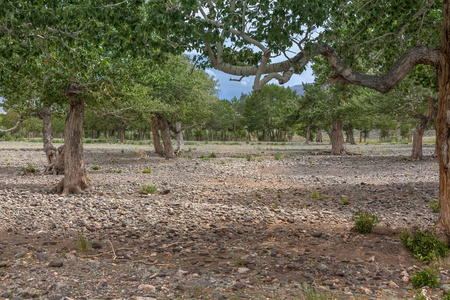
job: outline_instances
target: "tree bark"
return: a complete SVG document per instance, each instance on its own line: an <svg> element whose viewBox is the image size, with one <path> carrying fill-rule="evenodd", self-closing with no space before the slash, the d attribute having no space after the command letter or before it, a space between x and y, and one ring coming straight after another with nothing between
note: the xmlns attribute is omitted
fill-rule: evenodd
<svg viewBox="0 0 450 300"><path fill-rule="evenodd" d="M177 148L176 152L178 156L184 152L184 143L182 131L181 127L181 123L180 122L176 122L176 134L177 144Z"/></svg>
<svg viewBox="0 0 450 300"><path fill-rule="evenodd" d="M306 130L305 144L309 144L309 143L311 136L311 128L312 124L308 124Z"/></svg>
<svg viewBox="0 0 450 300"><path fill-rule="evenodd" d="M352 124L348 123L347 128L347 140L349 141L346 141L352 145L355 145L356 143L354 137L354 129Z"/></svg>
<svg viewBox="0 0 450 300"><path fill-rule="evenodd" d="M159 118L156 116L155 115L152 119L152 133L154 148L156 153L161 156L164 156L164 149L161 143L161 140L159 132Z"/></svg>
<svg viewBox="0 0 450 300"><path fill-rule="evenodd" d="M332 123L332 131L330 137L332 145L332 154L335 155L340 155L345 153L344 142L342 124L342 120L338 118L337 120L333 120Z"/></svg>
<svg viewBox="0 0 450 300"><path fill-rule="evenodd" d="M54 189L54 191L63 195L84 193L82 192L93 188L87 179L87 174L84 160L83 147L83 129L84 107L84 102L79 97L77 91L81 88L78 86L71 86L66 93L70 100L65 124L64 139L65 143L64 156L64 177Z"/></svg>
<svg viewBox="0 0 450 300"><path fill-rule="evenodd" d="M322 132L321 130L317 130L316 135L316 142L323 142L322 136Z"/></svg>
<svg viewBox="0 0 450 300"><path fill-rule="evenodd" d="M425 119L426 120L421 120L417 126L416 126L413 137L412 153L411 156L414 159L419 159L419 160L423 159L422 142L424 133L426 129L427 125L427 120Z"/></svg>
<svg viewBox="0 0 450 300"><path fill-rule="evenodd" d="M450 19L450 0L443 0L443 13L444 11L441 47L441 52L440 63L437 69L439 93L438 94L438 106L436 135L437 137L436 142L437 154L439 162L439 205L440 213L437 223L437 227L442 230L447 236L447 242L450 237Z"/></svg>
<svg viewBox="0 0 450 300"><path fill-rule="evenodd" d="M164 147L164 157L167 159L171 159L176 158L173 147L170 135L170 129L169 125L168 120L164 118L160 118L160 123L161 137L163 141Z"/></svg>

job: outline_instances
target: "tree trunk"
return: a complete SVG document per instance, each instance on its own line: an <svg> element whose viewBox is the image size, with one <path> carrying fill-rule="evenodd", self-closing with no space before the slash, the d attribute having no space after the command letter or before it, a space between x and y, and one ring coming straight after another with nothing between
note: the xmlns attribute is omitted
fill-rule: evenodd
<svg viewBox="0 0 450 300"><path fill-rule="evenodd" d="M309 143L311 136L311 128L312 124L308 124L306 130L305 144L309 144Z"/></svg>
<svg viewBox="0 0 450 300"><path fill-rule="evenodd" d="M67 92L67 94L70 100L65 124L64 139L65 144L64 155L64 177L54 189L58 193L64 195L81 193L85 190L89 190L92 188L87 179L87 174L85 166L83 150L83 129L84 107L84 102L78 98L78 93L72 89L76 89L80 88L76 86L75 87L71 86Z"/></svg>
<svg viewBox="0 0 450 300"><path fill-rule="evenodd" d="M444 11L441 47L441 52L440 63L437 69L438 85L439 89L438 100L438 108L436 134L436 142L437 154L439 162L439 207L440 213L437 223L437 227L446 233L448 242L450 235L450 19L450 0L444 0L443 5L443 13Z"/></svg>
<svg viewBox="0 0 450 300"><path fill-rule="evenodd" d="M425 124L421 124L424 123L424 120L421 120L420 123L416 126L413 137L413 142L412 153L411 157L414 159L423 159L422 145L422 141L425 130L427 126L426 125L427 122L425 118Z"/></svg>
<svg viewBox="0 0 450 300"><path fill-rule="evenodd" d="M152 133L154 148L156 153L161 156L164 156L164 149L161 143L161 141L159 131L159 118L156 116L155 115L152 119Z"/></svg>
<svg viewBox="0 0 450 300"><path fill-rule="evenodd" d="M177 148L176 152L178 156L184 152L184 143L182 131L181 127L181 123L180 122L176 122L176 134L177 144Z"/></svg>
<svg viewBox="0 0 450 300"><path fill-rule="evenodd" d="M170 128L168 122L168 120L164 118L160 118L160 123L161 137L163 141L164 147L164 157L167 159L171 159L176 158L172 144L172 143L170 135Z"/></svg>
<svg viewBox="0 0 450 300"><path fill-rule="evenodd" d="M345 153L344 142L343 134L342 123L341 119L337 119L332 121L332 131L330 137L332 145L332 151L333 155L340 155Z"/></svg>
<svg viewBox="0 0 450 300"><path fill-rule="evenodd" d="M118 131L119 133L120 142L123 143L125 142L125 125L123 122L121 126L120 126Z"/></svg>
<svg viewBox="0 0 450 300"><path fill-rule="evenodd" d="M352 144L350 145L355 145L356 143L354 137L354 132L353 132L354 130L353 125L349 123L347 126L348 127L347 130L347 137L348 143Z"/></svg>
<svg viewBox="0 0 450 300"><path fill-rule="evenodd" d="M43 137L43 141L44 151L46 155L48 164L49 165L53 164L55 159L56 153L56 148L52 143L52 137L53 139L51 124L51 108L49 107L44 107L38 115L39 118L43 120L43 127L42 131Z"/></svg>
<svg viewBox="0 0 450 300"><path fill-rule="evenodd" d="M316 135L316 142L323 142L322 136L322 132L321 130L317 130Z"/></svg>

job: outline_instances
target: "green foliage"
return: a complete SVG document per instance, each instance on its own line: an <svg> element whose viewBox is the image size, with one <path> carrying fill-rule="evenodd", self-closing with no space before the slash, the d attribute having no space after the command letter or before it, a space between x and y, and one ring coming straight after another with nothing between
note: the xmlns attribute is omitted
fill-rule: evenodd
<svg viewBox="0 0 450 300"><path fill-rule="evenodd" d="M447 244L439 240L434 231L426 232L421 230L417 230L412 236L407 230L404 230L400 236L400 240L405 247L412 251L415 257L426 262L433 260L439 257L446 257L448 254L449 248Z"/></svg>
<svg viewBox="0 0 450 300"><path fill-rule="evenodd" d="M141 186L141 190L138 192L141 194L156 194L158 192L158 188L157 185L145 184Z"/></svg>
<svg viewBox="0 0 450 300"><path fill-rule="evenodd" d="M345 205L349 205L351 204L347 197L342 197L341 202L342 205L347 206Z"/></svg>
<svg viewBox="0 0 450 300"><path fill-rule="evenodd" d="M313 287L305 285L302 285L301 290L303 295L302 299L309 300L335 300L336 298L332 293L328 292L322 292Z"/></svg>
<svg viewBox="0 0 450 300"><path fill-rule="evenodd" d="M99 166L95 165L94 165L90 168L93 170L98 170L101 168Z"/></svg>
<svg viewBox="0 0 450 300"><path fill-rule="evenodd" d="M216 158L217 156L215 152L212 152L209 156L209 158Z"/></svg>
<svg viewBox="0 0 450 300"><path fill-rule="evenodd" d="M281 155L279 153L275 153L277 154L274 154L274 159L276 160L280 160L281 159Z"/></svg>
<svg viewBox="0 0 450 300"><path fill-rule="evenodd" d="M78 238L80 245L80 250L84 251L88 249L88 244L85 236L80 232L78 234Z"/></svg>
<svg viewBox="0 0 450 300"><path fill-rule="evenodd" d="M319 194L317 190L314 190L312 194L311 193L311 198L320 200L324 200L324 197L323 196Z"/></svg>
<svg viewBox="0 0 450 300"><path fill-rule="evenodd" d="M439 213L439 201L434 199L432 199L428 201L428 203L432 212L437 213Z"/></svg>
<svg viewBox="0 0 450 300"><path fill-rule="evenodd" d="M147 168L147 169L142 170L142 173L148 174L152 173L152 169L151 168Z"/></svg>
<svg viewBox="0 0 450 300"><path fill-rule="evenodd" d="M359 233L363 234L370 233L377 223L379 223L379 219L378 217L367 212L363 212L359 209L358 211L353 214L352 221L356 222L355 223L355 227L358 231Z"/></svg>
<svg viewBox="0 0 450 300"><path fill-rule="evenodd" d="M425 267L424 269L420 271L416 271L413 275L411 281L413 287L416 288L420 288L426 286L430 287L431 288L435 288L440 286L438 279L438 272L437 268L433 267Z"/></svg>
<svg viewBox="0 0 450 300"><path fill-rule="evenodd" d="M253 156L250 154L246 154L245 157L247 161L251 161L254 160Z"/></svg>
<svg viewBox="0 0 450 300"><path fill-rule="evenodd" d="M23 175L35 174L37 171L35 167L30 163L27 163L27 166L21 167L21 169L20 169Z"/></svg>

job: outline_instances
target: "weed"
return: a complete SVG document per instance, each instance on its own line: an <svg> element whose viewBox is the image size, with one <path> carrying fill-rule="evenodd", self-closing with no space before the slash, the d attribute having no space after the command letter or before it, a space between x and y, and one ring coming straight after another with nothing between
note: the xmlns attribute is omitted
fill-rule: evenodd
<svg viewBox="0 0 450 300"><path fill-rule="evenodd" d="M423 261L428 262L435 259L439 257L446 257L448 254L449 248L447 244L439 240L434 231L430 232L425 232L421 230L417 230L413 236L405 229L400 236L400 240L404 246L412 251L415 257Z"/></svg>
<svg viewBox="0 0 450 300"><path fill-rule="evenodd" d="M215 152L212 152L209 156L209 158L216 158L217 156Z"/></svg>
<svg viewBox="0 0 450 300"><path fill-rule="evenodd" d="M280 160L281 159L281 155L279 153L275 153L277 154L274 154L274 159L276 160Z"/></svg>
<svg viewBox="0 0 450 300"><path fill-rule="evenodd" d="M436 200L432 199L428 201L428 203L432 212L437 213L439 213L439 204L438 200Z"/></svg>
<svg viewBox="0 0 450 300"><path fill-rule="evenodd" d="M150 168L149 168L142 170L142 173L148 173L146 174L152 173L152 169Z"/></svg>
<svg viewBox="0 0 450 300"><path fill-rule="evenodd" d="M259 162L260 162L264 161L261 159L256 160Z"/></svg>
<svg viewBox="0 0 450 300"><path fill-rule="evenodd" d="M277 198L281 198L281 193L278 192L277 194Z"/></svg>
<svg viewBox="0 0 450 300"><path fill-rule="evenodd" d="M354 214L351 220L355 222L355 226L359 233L364 234L369 233L371 232L373 227L375 227L378 222L379 224L379 219L378 217L367 212L363 212L359 209L358 211L354 213Z"/></svg>
<svg viewBox="0 0 450 300"><path fill-rule="evenodd" d="M420 288L426 286L430 287L431 288L439 287L440 285L438 279L438 275L437 268L425 267L424 269L420 271L416 271L413 275L411 281L412 285L416 288Z"/></svg>
<svg viewBox="0 0 450 300"><path fill-rule="evenodd" d="M225 164L225 162L226 161L222 160L221 159L220 164Z"/></svg>
<svg viewBox="0 0 450 300"><path fill-rule="evenodd" d="M342 205L347 206L345 205L350 205L350 202L347 197L342 197L342 202L341 200Z"/></svg>
<svg viewBox="0 0 450 300"><path fill-rule="evenodd" d="M93 170L98 170L101 168L99 166L95 165L94 165L90 168Z"/></svg>
<svg viewBox="0 0 450 300"><path fill-rule="evenodd" d="M279 204L278 203L274 203L273 205L276 210L279 206Z"/></svg>
<svg viewBox="0 0 450 300"><path fill-rule="evenodd" d="M141 186L141 190L138 192L141 194L156 194L158 191L157 185L145 184Z"/></svg>
<svg viewBox="0 0 450 300"><path fill-rule="evenodd" d="M122 170L118 169L120 170L116 170L116 173L120 173L118 174L122 173Z"/></svg>
<svg viewBox="0 0 450 300"><path fill-rule="evenodd" d="M252 161L253 159L252 155L250 154L246 154L245 157L247 161Z"/></svg>
<svg viewBox="0 0 450 300"><path fill-rule="evenodd" d="M23 175L35 174L37 170L36 169L32 164L28 163L27 162L27 166L20 169Z"/></svg>
<svg viewBox="0 0 450 300"><path fill-rule="evenodd" d="M319 194L317 190L314 190L312 194L311 193L311 198L320 200L324 200L324 197L320 195Z"/></svg>
<svg viewBox="0 0 450 300"><path fill-rule="evenodd" d="M88 246L86 238L81 232L78 233L78 237L80 244L80 250L84 251L88 249Z"/></svg>
<svg viewBox="0 0 450 300"><path fill-rule="evenodd" d="M304 298L302 299L311 300L333 300L337 298L331 293L329 292L323 292L319 291L315 288L304 284L301 288Z"/></svg>
<svg viewBox="0 0 450 300"><path fill-rule="evenodd" d="M122 155L124 153L124 149L122 149L121 151Z"/></svg>

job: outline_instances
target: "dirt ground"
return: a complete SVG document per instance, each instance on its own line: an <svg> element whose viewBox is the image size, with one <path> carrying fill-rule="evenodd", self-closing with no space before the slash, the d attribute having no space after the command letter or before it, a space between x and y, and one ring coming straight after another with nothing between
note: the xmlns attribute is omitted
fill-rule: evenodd
<svg viewBox="0 0 450 300"><path fill-rule="evenodd" d="M50 190L63 177L40 175L46 163L40 144L0 142L0 299L305 299L311 294L348 299L411 299L414 294L410 280L414 272L426 266L403 247L398 237L402 229L432 227L438 217L429 206L438 197L438 165L431 145L425 145L425 159L419 162L409 159L410 145L368 145L346 146L361 156L331 156L325 152L330 146L325 144L304 145L300 143L241 143L237 145L214 143L188 143L185 155L175 160L166 160L155 155L149 145L85 144L86 167L95 190L84 194L61 197ZM359 210L366 211L378 216L381 222L370 234L362 235L354 230L353 214ZM440 283L442 287L426 291L432 299L439 299L450 282L447 259L440 264ZM143 185L155 185L159 189L156 194L140 194ZM22 175L27 162L38 169L37 175Z"/></svg>

